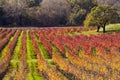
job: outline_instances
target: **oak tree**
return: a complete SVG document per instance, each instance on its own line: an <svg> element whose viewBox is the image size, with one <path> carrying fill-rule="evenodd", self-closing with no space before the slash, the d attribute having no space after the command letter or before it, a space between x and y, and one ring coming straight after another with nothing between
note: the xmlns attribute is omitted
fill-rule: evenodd
<svg viewBox="0 0 120 80"><path fill-rule="evenodd" d="M117 10L113 7L108 6L104 5L105 6L100 6L94 7L91 11L87 16L85 22L84 20L84 25L85 27L92 26L97 26L97 31L98 33L101 26L103 29L104 34L106 30L105 29L106 25L111 23L112 21L113 23L118 16Z"/></svg>

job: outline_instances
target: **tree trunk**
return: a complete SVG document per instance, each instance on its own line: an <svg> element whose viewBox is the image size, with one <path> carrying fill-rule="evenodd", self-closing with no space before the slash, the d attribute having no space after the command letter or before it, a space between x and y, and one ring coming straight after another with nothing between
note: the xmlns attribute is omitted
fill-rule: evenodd
<svg viewBox="0 0 120 80"><path fill-rule="evenodd" d="M99 32L100 26L97 27L97 32Z"/></svg>
<svg viewBox="0 0 120 80"><path fill-rule="evenodd" d="M105 33L106 32L105 27L104 25L103 27L103 33Z"/></svg>

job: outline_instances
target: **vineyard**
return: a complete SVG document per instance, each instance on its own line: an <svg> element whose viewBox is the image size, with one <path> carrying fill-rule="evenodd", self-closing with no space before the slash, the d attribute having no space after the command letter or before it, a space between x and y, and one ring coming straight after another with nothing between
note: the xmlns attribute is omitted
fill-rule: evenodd
<svg viewBox="0 0 120 80"><path fill-rule="evenodd" d="M105 34L88 35L80 34L85 31L95 30L95 28L91 28L87 29L79 27L72 27L68 28L0 28L0 80L120 80L120 35L119 33Z"/></svg>

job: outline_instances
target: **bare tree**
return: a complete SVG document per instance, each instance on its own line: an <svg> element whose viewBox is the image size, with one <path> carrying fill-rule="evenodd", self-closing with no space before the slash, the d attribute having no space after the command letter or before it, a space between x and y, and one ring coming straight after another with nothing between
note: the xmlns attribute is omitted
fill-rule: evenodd
<svg viewBox="0 0 120 80"><path fill-rule="evenodd" d="M9 0L5 3L4 10L6 14L4 15L7 17L13 17L15 22L20 23L19 22L19 18L22 14L27 6L27 4L23 1L25 0ZM17 23L15 23L15 24L16 24Z"/></svg>
<svg viewBox="0 0 120 80"><path fill-rule="evenodd" d="M107 5L112 6L120 10L120 6L119 3L120 5L120 0L97 0L97 4L100 5Z"/></svg>
<svg viewBox="0 0 120 80"><path fill-rule="evenodd" d="M68 14L69 16L69 10L70 12L69 8L70 10L69 5L66 0L43 0L41 4L40 3L40 8L37 12L37 16L36 16L39 22L43 23L43 25L50 24L50 25L53 24L53 25L61 23L61 24L65 22L64 21L68 20L67 19Z"/></svg>

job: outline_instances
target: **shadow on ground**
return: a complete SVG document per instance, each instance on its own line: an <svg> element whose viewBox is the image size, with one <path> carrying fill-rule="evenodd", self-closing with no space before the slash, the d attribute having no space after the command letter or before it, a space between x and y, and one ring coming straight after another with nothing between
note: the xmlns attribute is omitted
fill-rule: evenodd
<svg viewBox="0 0 120 80"><path fill-rule="evenodd" d="M111 33L109 34L114 33L120 33L120 30L107 30L106 33ZM103 31L98 32L101 33L103 33Z"/></svg>

